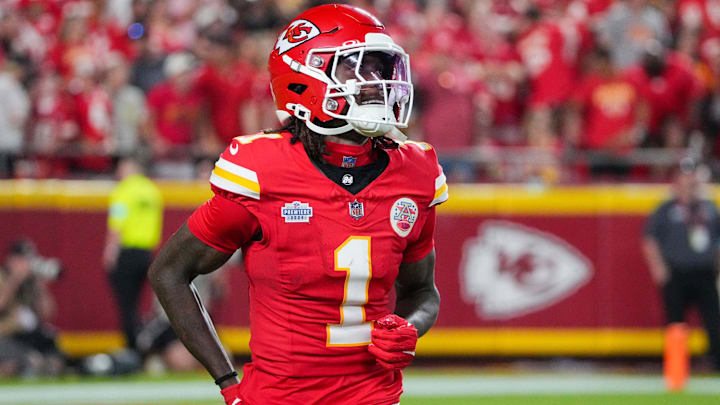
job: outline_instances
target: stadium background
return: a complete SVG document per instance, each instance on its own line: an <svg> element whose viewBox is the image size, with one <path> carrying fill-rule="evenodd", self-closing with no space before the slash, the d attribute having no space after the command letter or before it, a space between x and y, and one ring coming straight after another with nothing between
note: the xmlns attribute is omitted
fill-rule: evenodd
<svg viewBox="0 0 720 405"><path fill-rule="evenodd" d="M708 182L718 179L717 137L720 133L720 7L716 0L535 0L426 0L350 1L371 11L384 21L394 38L410 53L417 100L408 136L434 144L451 182L451 200L440 207L437 232L437 280L444 301L437 326L419 343L418 356L427 364L445 364L448 358L480 366L488 359L649 358L651 373L658 373L663 340L660 301L641 256L640 237L645 216L668 194L669 173L684 156L701 162ZM280 28L301 10L322 1L169 0L7 0L0 4L0 177L0 247L22 234L32 238L44 254L62 259L64 275L51 286L59 307L55 321L63 348L74 356L111 351L123 346L115 309L101 264L108 194L113 184L112 165L123 154L144 156L166 199L165 240L209 194L206 178L216 155L233 136L276 126L265 70L266 57ZM225 343L237 355L247 355L247 303L242 297L216 305L214 315ZM695 327L689 344L694 355L705 351L705 336ZM246 284L240 267L231 272L232 290L244 291ZM719 190L710 186L707 191L717 200Z"/></svg>

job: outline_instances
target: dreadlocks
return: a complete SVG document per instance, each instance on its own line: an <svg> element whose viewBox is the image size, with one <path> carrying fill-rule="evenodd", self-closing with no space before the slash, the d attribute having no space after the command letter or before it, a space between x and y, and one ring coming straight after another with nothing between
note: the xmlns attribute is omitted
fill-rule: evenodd
<svg viewBox="0 0 720 405"><path fill-rule="evenodd" d="M311 159L316 160L320 160L323 155L329 155L326 150L326 145L324 136L316 133L312 131L305 125L303 121L292 115L281 128L263 131L266 133L277 133L285 131L292 133L291 144L301 142L306 152ZM400 145L386 136L384 136L370 138L374 148L380 149L395 149Z"/></svg>

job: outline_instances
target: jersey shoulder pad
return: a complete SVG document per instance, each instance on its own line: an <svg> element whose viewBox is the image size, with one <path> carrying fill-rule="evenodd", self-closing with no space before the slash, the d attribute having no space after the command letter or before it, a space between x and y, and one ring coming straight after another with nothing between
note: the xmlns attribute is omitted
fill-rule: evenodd
<svg viewBox="0 0 720 405"><path fill-rule="evenodd" d="M262 189L258 173L262 166L258 161L257 156L273 155L273 149L277 149L277 140L281 140L288 135L279 133L259 133L255 134L235 137L216 162L210 178L210 183L215 187L226 192L258 200L260 199Z"/></svg>
<svg viewBox="0 0 720 405"><path fill-rule="evenodd" d="M434 178L432 198L429 207L445 202L449 199L448 187L446 183L446 177L438 161L435 149L428 142L405 141L400 143L399 148L407 157L414 169L423 176Z"/></svg>

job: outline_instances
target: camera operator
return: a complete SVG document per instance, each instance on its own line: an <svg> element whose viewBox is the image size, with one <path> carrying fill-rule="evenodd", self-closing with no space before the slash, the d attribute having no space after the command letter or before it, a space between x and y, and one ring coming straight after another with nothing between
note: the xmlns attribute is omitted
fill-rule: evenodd
<svg viewBox="0 0 720 405"><path fill-rule="evenodd" d="M25 238L11 243L0 268L0 376L17 375L28 377L39 375L58 375L64 368L64 357L57 347L54 332L48 322L55 313L55 302L47 288L48 284L59 276L61 268L57 259L44 258L38 254L33 243Z"/></svg>

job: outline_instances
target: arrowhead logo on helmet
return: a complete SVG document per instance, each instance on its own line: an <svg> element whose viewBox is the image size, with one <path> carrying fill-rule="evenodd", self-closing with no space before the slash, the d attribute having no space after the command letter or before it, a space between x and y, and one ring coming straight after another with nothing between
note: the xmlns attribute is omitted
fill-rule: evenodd
<svg viewBox="0 0 720 405"><path fill-rule="evenodd" d="M593 271L592 264L585 256L570 244L554 235L529 227L507 221L486 221L480 228L478 237L467 241L464 247L464 255L460 273L463 297L465 301L475 304L478 317L485 319L507 319L517 317L546 308L571 295L591 279Z"/></svg>
<svg viewBox="0 0 720 405"><path fill-rule="evenodd" d="M286 30L281 33L276 43L275 48L281 54L315 37L320 34L320 31L316 25L309 21L304 19L299 19L291 23Z"/></svg>

